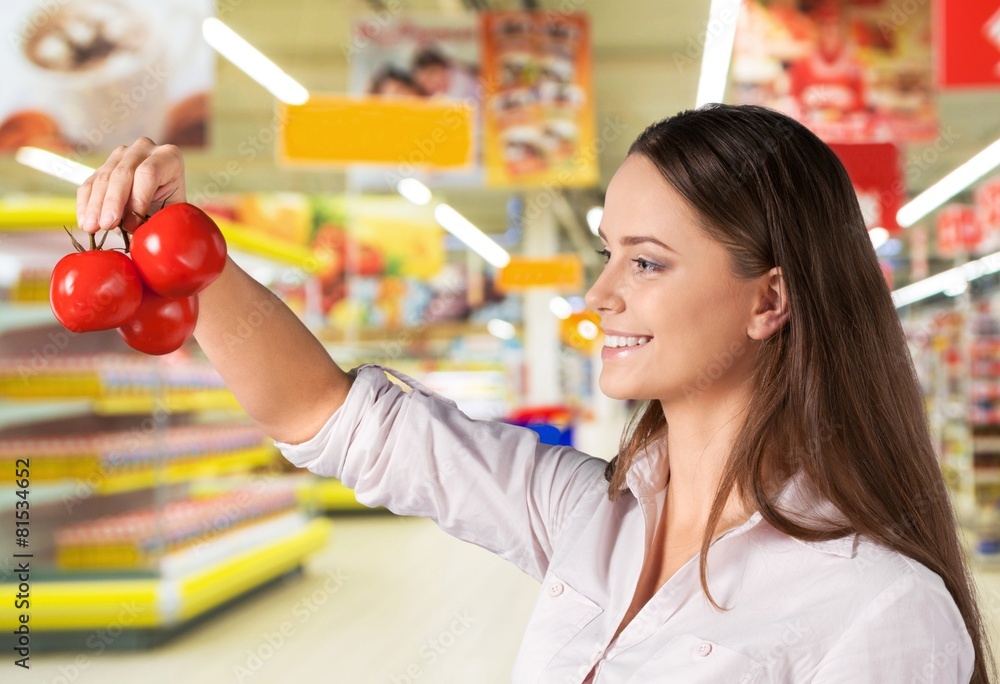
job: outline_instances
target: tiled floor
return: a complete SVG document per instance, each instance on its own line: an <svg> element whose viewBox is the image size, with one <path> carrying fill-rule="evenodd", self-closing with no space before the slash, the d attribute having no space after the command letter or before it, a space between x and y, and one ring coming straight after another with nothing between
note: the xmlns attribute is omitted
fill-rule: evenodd
<svg viewBox="0 0 1000 684"><path fill-rule="evenodd" d="M83 651L76 654L39 654L29 673L2 674L3 682L123 684L189 684L319 682L354 684L500 684L508 682L514 655L537 592L537 584L514 567L479 548L448 537L427 521L379 516L338 518L330 545L310 561L306 573L275 586L187 632L161 648L141 653ZM1000 631L1000 572L979 574L984 605L996 635Z"/></svg>

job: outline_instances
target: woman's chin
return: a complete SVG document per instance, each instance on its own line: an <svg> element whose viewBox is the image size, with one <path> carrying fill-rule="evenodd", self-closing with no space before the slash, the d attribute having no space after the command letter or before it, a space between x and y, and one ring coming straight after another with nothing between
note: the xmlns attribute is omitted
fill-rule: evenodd
<svg viewBox="0 0 1000 684"><path fill-rule="evenodd" d="M641 398L643 394L641 387L635 386L635 383L623 382L619 379L609 379L603 371L599 381L599 386L602 393L609 398L617 400L635 400Z"/></svg>

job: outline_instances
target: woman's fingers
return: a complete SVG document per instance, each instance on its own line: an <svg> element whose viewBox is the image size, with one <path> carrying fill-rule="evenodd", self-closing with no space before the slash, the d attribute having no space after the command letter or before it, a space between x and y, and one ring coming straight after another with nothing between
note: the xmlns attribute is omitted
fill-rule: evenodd
<svg viewBox="0 0 1000 684"><path fill-rule="evenodd" d="M128 148L124 146L120 146L112 152L107 161L100 167L78 188L77 199L77 218L79 226L88 232L93 233L98 230L98 221L110 174L124 156Z"/></svg>
<svg viewBox="0 0 1000 684"><path fill-rule="evenodd" d="M120 224L132 231L149 211L151 203L170 197L168 203L184 201L184 175L183 158L177 147L170 145L157 146L147 138L141 138L130 146L117 148L107 160L78 190L77 205L78 220L83 229L92 233L100 229L108 230Z"/></svg>
<svg viewBox="0 0 1000 684"><path fill-rule="evenodd" d="M156 146L134 166L129 164L132 182L129 194L124 197L111 197L110 190L105 202L105 206L122 207L123 227L131 232L143 221L142 217L160 208L159 203L169 197L167 203L185 202L183 158L178 148L172 145Z"/></svg>

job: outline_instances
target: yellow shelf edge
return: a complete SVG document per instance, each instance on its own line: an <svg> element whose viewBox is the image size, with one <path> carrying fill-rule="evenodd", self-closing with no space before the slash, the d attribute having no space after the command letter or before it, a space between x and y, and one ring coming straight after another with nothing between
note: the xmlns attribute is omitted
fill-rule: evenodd
<svg viewBox="0 0 1000 684"><path fill-rule="evenodd" d="M217 606L222 603L290 570L299 564L305 556L321 548L328 538L333 525L330 521L322 518L312 520L299 532L276 543L242 553L218 565L199 571L181 581L179 589L181 604L179 615L180 621L186 621Z"/></svg>
<svg viewBox="0 0 1000 684"><path fill-rule="evenodd" d="M178 580L159 580L35 581L32 585L29 627L34 631L79 630L106 628L108 624L120 624L123 628L152 627L170 627L193 618L299 565L305 557L326 543L333 524L325 519L317 518L310 521L303 529L288 537L244 552ZM11 601L0 604L0 629L14 629L21 613ZM180 602L177 618L172 619L162 614L161 597L175 593ZM14 596L17 592L17 584L0 584L2 595Z"/></svg>
<svg viewBox="0 0 1000 684"><path fill-rule="evenodd" d="M55 197L20 199L0 199L0 232L49 231L64 225L71 227L76 226L76 198ZM247 251L280 263L297 267L311 273L320 270L323 264L316 257L311 249L305 246L279 240L236 222L218 216L209 212L222 232L229 246Z"/></svg>
<svg viewBox="0 0 1000 684"><path fill-rule="evenodd" d="M340 510L373 510L357 501L353 491L335 479L324 479L317 482L304 484L297 490L297 499L303 506L314 506L323 511Z"/></svg>

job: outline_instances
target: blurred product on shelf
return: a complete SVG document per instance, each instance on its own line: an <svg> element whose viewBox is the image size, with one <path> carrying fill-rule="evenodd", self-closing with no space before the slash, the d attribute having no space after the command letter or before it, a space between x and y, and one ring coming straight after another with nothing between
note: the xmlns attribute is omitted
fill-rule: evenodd
<svg viewBox="0 0 1000 684"><path fill-rule="evenodd" d="M971 555L979 563L1000 565L1000 320L993 297L963 294L944 305L933 305L909 314L904 321L918 375L924 388L929 424L938 449L944 478L954 496L959 518L970 535Z"/></svg>
<svg viewBox="0 0 1000 684"><path fill-rule="evenodd" d="M164 556L196 545L295 508L297 504L296 491L292 485L264 487L245 487L204 499L187 499L172 501L161 508L138 509L62 527L56 534L57 562L62 569L156 569Z"/></svg>
<svg viewBox="0 0 1000 684"><path fill-rule="evenodd" d="M161 476L168 480L175 479L186 472L204 470L206 466L251 460L259 454L268 461L273 460L274 451L264 434L253 425L213 424L163 427L159 430L137 428L130 430L101 432L72 435L8 437L0 441L0 464L8 464L6 479L13 478L16 459L32 459L31 474L34 482L71 478L109 480L121 475L153 474L154 469L163 469Z"/></svg>
<svg viewBox="0 0 1000 684"><path fill-rule="evenodd" d="M224 388L224 384L217 372L207 361L186 360L182 363L163 363L158 360L141 356L109 353L80 355L66 353L52 358L45 358L41 364L34 355L0 357L0 397L15 398L66 398L70 397L91 398L121 395L146 395L165 390L172 392L195 392Z"/></svg>

